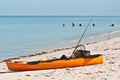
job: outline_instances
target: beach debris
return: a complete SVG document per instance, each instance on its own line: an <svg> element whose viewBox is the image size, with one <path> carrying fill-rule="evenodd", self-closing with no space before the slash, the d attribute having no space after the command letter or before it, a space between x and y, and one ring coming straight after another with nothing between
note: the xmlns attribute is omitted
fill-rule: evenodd
<svg viewBox="0 0 120 80"><path fill-rule="evenodd" d="M46 54L49 52L43 52L39 53L35 53L35 55L39 55Z"/></svg>
<svg viewBox="0 0 120 80"><path fill-rule="evenodd" d="M28 56L30 57L34 56L36 55L32 54L30 55Z"/></svg>
<svg viewBox="0 0 120 80"><path fill-rule="evenodd" d="M4 62L13 60L20 59L20 57L16 57L14 58L10 58L0 61L0 62Z"/></svg>
<svg viewBox="0 0 120 80"><path fill-rule="evenodd" d="M112 57L110 58L115 59L117 57Z"/></svg>
<svg viewBox="0 0 120 80"><path fill-rule="evenodd" d="M71 72L71 69L68 67L67 66L65 70L67 71L67 74Z"/></svg>
<svg viewBox="0 0 120 80"><path fill-rule="evenodd" d="M68 67L65 68L67 69L65 70L70 71L70 68Z"/></svg>
<svg viewBox="0 0 120 80"><path fill-rule="evenodd" d="M92 73L90 72L86 73L83 73L87 75L92 75Z"/></svg>
<svg viewBox="0 0 120 80"><path fill-rule="evenodd" d="M36 77L38 77L38 75L33 76Z"/></svg>
<svg viewBox="0 0 120 80"><path fill-rule="evenodd" d="M110 69L111 72L118 72L114 69Z"/></svg>
<svg viewBox="0 0 120 80"><path fill-rule="evenodd" d="M44 76L48 77L52 76L50 74L45 74Z"/></svg>
<svg viewBox="0 0 120 80"><path fill-rule="evenodd" d="M45 54L49 52L47 52L42 52L42 54Z"/></svg>
<svg viewBox="0 0 120 80"><path fill-rule="evenodd" d="M116 63L112 61L110 62L109 63L109 64L113 64Z"/></svg>
<svg viewBox="0 0 120 80"><path fill-rule="evenodd" d="M27 77L32 76L30 74L26 74Z"/></svg>
<svg viewBox="0 0 120 80"><path fill-rule="evenodd" d="M35 55L42 55L42 53L35 53Z"/></svg>
<svg viewBox="0 0 120 80"><path fill-rule="evenodd" d="M98 71L98 73L104 73L104 71Z"/></svg>
<svg viewBox="0 0 120 80"><path fill-rule="evenodd" d="M119 66L120 68L120 65L118 65Z"/></svg>
<svg viewBox="0 0 120 80"><path fill-rule="evenodd" d="M120 50L120 48L114 48L114 50Z"/></svg>
<svg viewBox="0 0 120 80"><path fill-rule="evenodd" d="M102 51L106 51L110 49L108 48L107 48Z"/></svg>
<svg viewBox="0 0 120 80"><path fill-rule="evenodd" d="M28 56L18 56L21 58L26 58Z"/></svg>

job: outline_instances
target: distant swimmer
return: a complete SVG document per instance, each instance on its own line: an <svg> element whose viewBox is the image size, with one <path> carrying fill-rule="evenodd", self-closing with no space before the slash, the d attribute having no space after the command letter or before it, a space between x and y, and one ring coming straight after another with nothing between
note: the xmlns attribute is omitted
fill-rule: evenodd
<svg viewBox="0 0 120 80"><path fill-rule="evenodd" d="M83 24L79 24L80 28L82 25Z"/></svg>
<svg viewBox="0 0 120 80"><path fill-rule="evenodd" d="M63 24L63 27L65 27L65 24Z"/></svg>
<svg viewBox="0 0 120 80"><path fill-rule="evenodd" d="M116 25L112 23L111 26L114 27Z"/></svg>
<svg viewBox="0 0 120 80"><path fill-rule="evenodd" d="M72 24L73 28L75 25L73 22Z"/></svg>
<svg viewBox="0 0 120 80"><path fill-rule="evenodd" d="M94 27L95 25L93 22L92 26Z"/></svg>

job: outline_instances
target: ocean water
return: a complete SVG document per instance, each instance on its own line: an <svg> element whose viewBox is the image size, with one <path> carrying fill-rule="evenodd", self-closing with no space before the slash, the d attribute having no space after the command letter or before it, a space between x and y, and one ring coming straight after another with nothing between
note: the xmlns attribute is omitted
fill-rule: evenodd
<svg viewBox="0 0 120 80"><path fill-rule="evenodd" d="M95 17L89 16L0 16L0 60L12 57L18 56L31 54L33 53L45 51L58 48L66 47L75 46L82 34L84 30L88 24L91 18L92 18L92 20L87 31L84 36L83 40L82 40L81 44L84 44L89 42L93 42L97 40L101 40L104 38L108 39L106 38L110 37L107 35L115 36L119 36L120 26L120 16L93 16ZM115 26L111 26L111 24L115 24ZM79 26L79 24L82 24L82 26ZM92 24L95 24L95 26L92 26ZM74 23L74 26L71 24ZM63 25L64 23L64 27Z"/></svg>

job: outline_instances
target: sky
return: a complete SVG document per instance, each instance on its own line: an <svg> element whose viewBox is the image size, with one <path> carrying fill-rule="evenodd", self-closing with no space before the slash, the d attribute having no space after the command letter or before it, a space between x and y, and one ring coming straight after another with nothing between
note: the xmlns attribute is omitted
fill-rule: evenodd
<svg viewBox="0 0 120 80"><path fill-rule="evenodd" d="M0 0L0 15L57 15L55 16L60 15L69 15L67 16L72 15L108 15L109 16L114 15L112 16L116 15L120 15L120 0Z"/></svg>

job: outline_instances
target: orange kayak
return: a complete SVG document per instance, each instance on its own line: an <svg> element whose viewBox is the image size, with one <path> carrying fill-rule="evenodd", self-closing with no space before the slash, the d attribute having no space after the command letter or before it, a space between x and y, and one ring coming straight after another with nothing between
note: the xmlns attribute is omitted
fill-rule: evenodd
<svg viewBox="0 0 120 80"><path fill-rule="evenodd" d="M20 71L35 70L50 69L58 68L73 67L84 66L88 65L101 64L103 63L103 55L98 54L96 55L90 55L89 57L75 58L63 60L59 59L55 60L41 61L36 61L28 62L22 61L18 62L12 61L6 61L6 63L8 67L9 70L16 71Z"/></svg>

